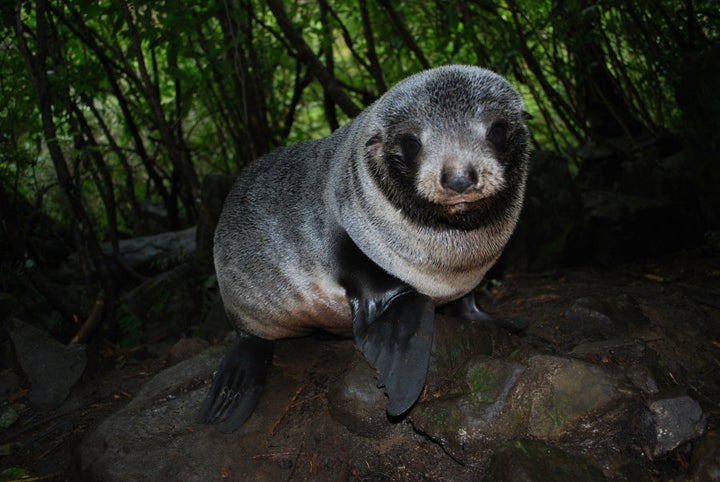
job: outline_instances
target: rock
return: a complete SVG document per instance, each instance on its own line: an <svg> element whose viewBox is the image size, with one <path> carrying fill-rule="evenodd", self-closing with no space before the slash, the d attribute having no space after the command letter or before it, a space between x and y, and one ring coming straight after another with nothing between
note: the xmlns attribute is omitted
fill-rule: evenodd
<svg viewBox="0 0 720 482"><path fill-rule="evenodd" d="M18 391L20 390L20 381L17 372L13 369L4 369L0 371L0 398L7 400Z"/></svg>
<svg viewBox="0 0 720 482"><path fill-rule="evenodd" d="M85 345L65 345L57 341L44 332L15 318L11 323L10 335L14 345L18 360L31 385L30 402L40 410L50 410L59 407L67 397L71 389L85 370L86 362Z"/></svg>
<svg viewBox="0 0 720 482"><path fill-rule="evenodd" d="M625 375L630 380L633 385L641 390L646 394L651 395L658 393L659 391L658 385L652 372L647 366L635 363L625 367Z"/></svg>
<svg viewBox="0 0 720 482"><path fill-rule="evenodd" d="M227 345L221 344L209 348L192 358L181 362L165 370L146 383L127 406L132 409L142 409L158 400L176 397L178 393L182 393L208 379L217 368L220 360L227 350Z"/></svg>
<svg viewBox="0 0 720 482"><path fill-rule="evenodd" d="M191 227L184 230L168 232L154 235L138 237L119 241L119 254L126 265L134 269L146 269L154 264L166 262L194 253L196 249L196 227ZM54 276L59 280L66 280L75 278L77 273L81 273L79 255L73 252L63 263L60 269ZM113 255L111 243L104 243L100 246L105 255Z"/></svg>
<svg viewBox="0 0 720 482"><path fill-rule="evenodd" d="M172 346L168 355L167 362L169 366L175 365L177 363L192 357L209 347L209 342L197 337L191 337L187 338L182 338Z"/></svg>
<svg viewBox="0 0 720 482"><path fill-rule="evenodd" d="M572 305L565 313L565 317L574 324L581 326L583 331L588 337L607 339L617 335L620 332L618 324L608 314L609 309L606 303L602 300L591 297L585 297L576 300ZM566 328L575 331L576 327L571 325Z"/></svg>
<svg viewBox="0 0 720 482"><path fill-rule="evenodd" d="M407 423L395 423L384 440L370 439L354 435L330 417L324 395L325 379L315 380L318 365L330 369L325 375L339 376L351 359L354 349L350 340L324 342L310 339L280 341L276 347L274 361L262 396L253 414L239 430L232 434L222 434L217 427L197 424L196 417L208 388L209 380L227 349L224 345L211 347L195 357L168 368L149 381L127 406L101 423L81 444L78 454L78 473L71 480L101 480L105 482L132 480L292 480L303 479L322 480L377 479L380 474L422 474L455 473L462 480L473 480L466 470L450 459L434 444L413 432Z"/></svg>
<svg viewBox="0 0 720 482"><path fill-rule="evenodd" d="M608 299L610 313L622 323L624 327L635 330L648 326L650 322L643 312L637 300L631 296L626 294L621 294Z"/></svg>
<svg viewBox="0 0 720 482"><path fill-rule="evenodd" d="M720 481L720 433L716 431L708 431L700 441L697 447L693 452L690 469L690 479L694 482L716 482Z"/></svg>
<svg viewBox="0 0 720 482"><path fill-rule="evenodd" d="M586 451L592 451L597 446L608 445L604 449L596 451L598 458L611 457L613 451L623 450L607 442L618 439L617 433L626 431L632 423L636 411L631 393L625 390L620 378L600 367L579 360L545 355L534 355L522 363L512 361L475 357L460 370L459 374L445 390L421 400L409 416L416 429L435 440L456 459L469 464L483 463L497 444L521 437L550 441L561 439L570 446L574 444Z"/></svg>
<svg viewBox="0 0 720 482"><path fill-rule="evenodd" d="M355 434L367 437L377 437L382 435L390 428L391 424L386 413L387 398L382 390L378 388L375 378L376 373L360 355L356 353L349 368L343 376L328 392L328 404L331 416L339 423Z"/></svg>
<svg viewBox="0 0 720 482"><path fill-rule="evenodd" d="M648 352L645 343L637 338L625 335L606 340L583 343L576 346L570 351L569 355L583 360L597 363L612 364L621 368L628 380L636 387L645 393L650 395L658 392L658 387L655 376L649 366L655 366L656 362L652 358L652 354Z"/></svg>
<svg viewBox="0 0 720 482"><path fill-rule="evenodd" d="M224 463L211 453L212 445L206 443L207 434L202 431L192 431L194 414L204 398L203 390L196 390L188 393L168 394L165 399L158 400L154 407L142 409L136 402L134 410L123 410L103 422L83 443L79 451L79 468L82 480L120 481L125 480L209 480L214 473L219 476ZM196 450L179 449L178 445L181 440L184 447L195 446Z"/></svg>
<svg viewBox="0 0 720 482"><path fill-rule="evenodd" d="M202 403L206 388L201 382L210 378L228 348L223 345L217 345L209 348L192 359L181 362L165 370L147 382L126 408L101 423L97 430L84 441L79 450L79 467L83 480L167 480L179 477L185 480L202 480L221 470L222 462L207 452L210 448L201 440L206 435L201 431L191 431L198 408ZM180 441L197 447L196 452L176 449ZM167 440L173 440L174 450L168 450Z"/></svg>
<svg viewBox="0 0 720 482"><path fill-rule="evenodd" d="M131 267L136 267L183 255L193 254L196 248L196 227L191 227L181 231L168 232L150 236L146 236L119 241L120 254L124 261ZM110 254L112 250L108 244L104 243L101 247L106 254Z"/></svg>
<svg viewBox="0 0 720 482"><path fill-rule="evenodd" d="M493 455L485 480L495 482L574 482L578 481L599 482L607 480L601 470L579 457L542 442L522 439L509 441L504 443L498 447Z"/></svg>
<svg viewBox="0 0 720 482"><path fill-rule="evenodd" d="M523 414L527 417L527 434L540 439L552 440L571 432L581 420L593 414L598 417L602 411L612 408L612 402L621 397L618 380L601 367L577 360L546 356L537 356L528 360L529 369L526 376L519 383L513 397L518 403L514 404L515 416Z"/></svg>
<svg viewBox="0 0 720 482"><path fill-rule="evenodd" d="M507 333L491 323L466 321L448 316L437 314L435 324L431 356L427 379L427 392L431 394L440 390L449 382L468 361L479 355L488 355L502 352L509 343ZM360 355L356 354L348 370L328 394L330 412L337 421L356 434L369 437L374 437L386 432L391 425L385 411L387 399L382 390L377 388L374 371Z"/></svg>
<svg viewBox="0 0 720 482"><path fill-rule="evenodd" d="M461 369L450 387L442 392L430 393L427 399L421 400L410 414L410 420L416 430L426 434L436 441L455 458L464 462L476 461L489 455L490 448L498 442L512 437L517 427L504 416L509 395L525 368L522 364L476 356Z"/></svg>
<svg viewBox="0 0 720 482"><path fill-rule="evenodd" d="M672 390L658 394L649 400L647 406L650 416L645 419L649 425L646 432L650 435L644 450L650 458L656 458L666 454L682 444L703 434L706 424L706 418L698 402L689 396L681 390Z"/></svg>
<svg viewBox="0 0 720 482"><path fill-rule="evenodd" d="M565 317L573 323L582 327L583 333L592 338L609 339L625 332L628 328L635 329L646 325L650 322L644 315L636 300L626 295L620 295L607 300L591 296L577 299L565 313ZM572 325L566 328L573 330L577 329Z"/></svg>
<svg viewBox="0 0 720 482"><path fill-rule="evenodd" d="M18 417L17 411L4 399L0 404L0 426L3 430L7 430L11 426L17 421Z"/></svg>
<svg viewBox="0 0 720 482"><path fill-rule="evenodd" d="M574 357L593 362L610 361L616 362L628 360L639 360L644 356L645 348L643 342L634 338L627 336L621 336L612 339L583 343L574 347L569 354Z"/></svg>
<svg viewBox="0 0 720 482"><path fill-rule="evenodd" d="M467 321L452 317L438 314L435 320L432 349L428 372L427 383L431 388L443 385L447 380L449 374L454 374L463 365L476 356L488 356L492 354L498 355L509 351L510 338L507 332L492 323L477 321Z"/></svg>

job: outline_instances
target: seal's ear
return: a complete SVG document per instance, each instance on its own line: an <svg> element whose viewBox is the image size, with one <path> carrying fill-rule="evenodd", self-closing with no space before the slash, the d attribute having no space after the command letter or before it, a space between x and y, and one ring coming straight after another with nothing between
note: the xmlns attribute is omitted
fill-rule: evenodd
<svg viewBox="0 0 720 482"><path fill-rule="evenodd" d="M367 141L365 145L368 147L374 146L374 145L383 143L382 142L382 137L380 133L374 135Z"/></svg>
<svg viewBox="0 0 720 482"><path fill-rule="evenodd" d="M381 133L377 133L367 140L365 144L367 153L379 163L382 158L383 142Z"/></svg>

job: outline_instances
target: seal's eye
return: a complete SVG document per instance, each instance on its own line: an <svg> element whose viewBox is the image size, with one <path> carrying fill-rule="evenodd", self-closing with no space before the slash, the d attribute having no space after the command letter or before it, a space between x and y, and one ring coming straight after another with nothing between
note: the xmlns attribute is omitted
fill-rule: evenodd
<svg viewBox="0 0 720 482"><path fill-rule="evenodd" d="M486 133L486 139L493 144L496 149L501 150L505 148L507 143L508 133L508 124L502 120L497 122L493 123Z"/></svg>
<svg viewBox="0 0 720 482"><path fill-rule="evenodd" d="M400 142L402 151L403 158L406 162L410 163L414 161L418 154L422 146L419 140L415 136L411 135L404 135Z"/></svg>

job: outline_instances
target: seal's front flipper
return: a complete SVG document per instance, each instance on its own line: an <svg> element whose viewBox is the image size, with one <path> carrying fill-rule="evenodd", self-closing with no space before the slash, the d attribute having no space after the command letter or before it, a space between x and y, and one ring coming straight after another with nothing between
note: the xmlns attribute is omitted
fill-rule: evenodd
<svg viewBox="0 0 720 482"><path fill-rule="evenodd" d="M479 308L476 302L475 292L470 292L464 296L445 305L439 308L439 312L446 315L456 317L470 321L487 321L494 322L495 320L493 316Z"/></svg>
<svg viewBox="0 0 720 482"><path fill-rule="evenodd" d="M414 288L390 275L365 256L347 236L339 245L341 265L340 282L345 288L352 309L354 334L356 346L363 354L372 367L378 371L378 387L384 386L389 399L387 411L390 416L397 417L407 412L418 399L424 387L432 344L435 303L430 298L417 292Z"/></svg>
<svg viewBox="0 0 720 482"><path fill-rule="evenodd" d="M443 314L456 317L470 321L481 321L494 323L512 333L516 334L521 332L527 328L528 324L527 320L519 318L499 318L489 314L481 309L477 304L474 292L470 292L464 296L441 307L438 311Z"/></svg>
<svg viewBox="0 0 720 482"><path fill-rule="evenodd" d="M200 411L198 421L207 424L222 423L220 430L224 433L230 433L236 430L245 422L252 412L260 396L272 359L274 348L274 342L239 331L238 330L234 344L223 360L216 374Z"/></svg>
<svg viewBox="0 0 720 482"><path fill-rule="evenodd" d="M376 317L368 317L365 307L377 303L376 299L360 299L350 300L353 306L358 305L358 309L354 309L353 325L356 345L373 368L377 370L378 387L384 387L389 398L387 413L392 417L399 416L408 411L420 396L424 387L432 344L434 313L434 304L430 298L413 290L407 290L396 295L380 306Z"/></svg>

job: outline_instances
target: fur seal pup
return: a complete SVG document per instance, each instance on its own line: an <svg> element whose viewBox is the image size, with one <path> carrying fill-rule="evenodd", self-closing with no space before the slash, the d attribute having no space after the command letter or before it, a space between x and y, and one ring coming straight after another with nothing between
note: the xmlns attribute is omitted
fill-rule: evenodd
<svg viewBox="0 0 720 482"><path fill-rule="evenodd" d="M222 423L222 432L233 432L249 417L260 395L273 355L273 340L305 335L318 328L338 333L352 333L357 347L377 372L378 387L384 386L389 399L387 409L389 416L401 416L415 403L424 387L432 341L435 308L448 304L448 311L467 319L487 319L487 315L478 308L472 291L499 257L515 226L523 199L528 157L528 135L522 98L504 78L488 70L471 66L446 66L417 73L396 85L353 120L325 138L280 148L256 161L240 175L227 198L215 235L214 260L220 291L229 320L238 328L235 343L220 365L198 416L202 423Z"/></svg>

